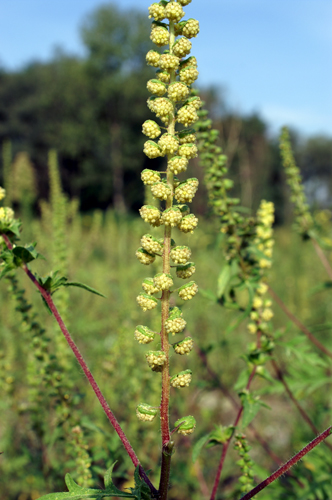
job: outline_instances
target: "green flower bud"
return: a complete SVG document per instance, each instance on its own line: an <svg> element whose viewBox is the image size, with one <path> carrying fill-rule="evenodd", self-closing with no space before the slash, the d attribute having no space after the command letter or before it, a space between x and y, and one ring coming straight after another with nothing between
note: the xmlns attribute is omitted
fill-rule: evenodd
<svg viewBox="0 0 332 500"><path fill-rule="evenodd" d="M197 36L200 30L198 21L192 18L191 18L184 22L184 26L182 28L182 34L189 39L190 39Z"/></svg>
<svg viewBox="0 0 332 500"><path fill-rule="evenodd" d="M178 291L179 297L186 301L186 300L190 300L195 296L198 291L198 287L196 283L192 281L180 287Z"/></svg>
<svg viewBox="0 0 332 500"><path fill-rule="evenodd" d="M154 283L153 278L145 278L142 284L142 287L145 292L149 295L151 295L158 292L159 290L159 289L155 287Z"/></svg>
<svg viewBox="0 0 332 500"><path fill-rule="evenodd" d="M154 67L158 67L159 65L160 57L161 57L159 53L158 52L154 50L150 50L146 55L146 60L147 64Z"/></svg>
<svg viewBox="0 0 332 500"><path fill-rule="evenodd" d="M150 97L147 102L147 104L150 110L156 114L156 116L161 118L166 117L171 113L173 112L173 106L170 100L166 98L162 97Z"/></svg>
<svg viewBox="0 0 332 500"><path fill-rule="evenodd" d="M194 274L196 270L195 265L193 262L189 262L189 263L183 265L177 266L176 274L178 278L186 279L190 277Z"/></svg>
<svg viewBox="0 0 332 500"><path fill-rule="evenodd" d="M188 159L185 157L179 156L175 156L168 161L168 167L170 171L176 175L187 170L188 163Z"/></svg>
<svg viewBox="0 0 332 500"><path fill-rule="evenodd" d="M151 191L153 196L158 199L161 200L168 200L166 199L172 196L172 190L170 186L165 182L161 181L161 182L154 183L151 187Z"/></svg>
<svg viewBox="0 0 332 500"><path fill-rule="evenodd" d="M142 248L139 248L136 252L136 256L137 258L140 262L141 263L145 265L149 265L153 263L155 259L155 255L152 255Z"/></svg>
<svg viewBox="0 0 332 500"><path fill-rule="evenodd" d="M0 207L0 223L10 223L14 218L14 212L11 208L7 207Z"/></svg>
<svg viewBox="0 0 332 500"><path fill-rule="evenodd" d="M180 63L180 59L177 56L165 53L167 54L161 54L159 61L159 65L162 70L167 70L169 71L178 69ZM180 78L182 82L187 83L184 78L182 80L180 76ZM198 78L198 73L197 76Z"/></svg>
<svg viewBox="0 0 332 500"><path fill-rule="evenodd" d="M161 130L159 125L155 122L152 120L147 120L143 123L142 128L142 132L151 139L155 139L156 138L161 134Z"/></svg>
<svg viewBox="0 0 332 500"><path fill-rule="evenodd" d="M188 66L182 69L181 69L179 74L180 76L180 81L188 85L190 85L196 81L198 77L199 73L196 67L192 66Z"/></svg>
<svg viewBox="0 0 332 500"><path fill-rule="evenodd" d="M154 95L161 96L165 94L167 89L166 86L167 85L159 80L153 79L147 82L147 88L149 91L150 92L154 94Z"/></svg>
<svg viewBox="0 0 332 500"><path fill-rule="evenodd" d="M153 26L152 29L150 37L151 41L155 44L160 47L168 44L169 42L169 34L168 29L162 26Z"/></svg>
<svg viewBox="0 0 332 500"><path fill-rule="evenodd" d="M144 147L143 152L151 159L153 159L162 156L162 150L158 144L151 140L144 142Z"/></svg>
<svg viewBox="0 0 332 500"><path fill-rule="evenodd" d="M186 144L195 143L196 139L195 130L193 129L190 129L186 130L180 131L178 135L180 144Z"/></svg>
<svg viewBox="0 0 332 500"><path fill-rule="evenodd" d="M165 226L169 226L174 227L181 221L182 215L180 210L176 207L172 207L170 208L165 210L162 214L162 220L165 225Z"/></svg>
<svg viewBox="0 0 332 500"><path fill-rule="evenodd" d="M170 81L170 73L166 71L158 70L157 71L157 76L159 80L165 83L169 83Z"/></svg>
<svg viewBox="0 0 332 500"><path fill-rule="evenodd" d="M183 6L185 6L189 4L189 2L190 4L192 0L177 0L177 2Z"/></svg>
<svg viewBox="0 0 332 500"><path fill-rule="evenodd" d="M192 46L191 42L185 37L181 37L183 38L180 38L174 43L173 48L173 52L177 57L181 58L185 57L190 53Z"/></svg>
<svg viewBox="0 0 332 500"><path fill-rule="evenodd" d="M193 96L188 99L185 104L187 104L191 106L197 110L199 110L203 104L201 100L198 96Z"/></svg>
<svg viewBox="0 0 332 500"><path fill-rule="evenodd" d="M165 325L166 331L168 334L172 333L172 335L179 333L183 331L186 325L186 321L182 318L182 314L181 310L177 307L175 307L170 309L169 317L166 321Z"/></svg>
<svg viewBox="0 0 332 500"><path fill-rule="evenodd" d="M198 116L196 110L194 107L195 106L188 105L181 107L178 111L176 117L177 122L181 123L186 127L193 124L194 123L198 120Z"/></svg>
<svg viewBox="0 0 332 500"><path fill-rule="evenodd" d="M195 56L190 56L190 57L180 62L180 70L181 70L190 66L191 67L197 68L197 60ZM211 126L211 120L209 120L210 124ZM208 114L207 110L206 113L207 114Z"/></svg>
<svg viewBox="0 0 332 500"><path fill-rule="evenodd" d="M198 181L195 177L191 179L187 179L187 181L180 183L180 185L175 189L175 193L174 194L175 198L179 203L183 203L192 202L192 199L195 195L197 191L198 187Z"/></svg>
<svg viewBox="0 0 332 500"><path fill-rule="evenodd" d="M196 422L194 417L192 416L187 416L179 419L175 422L175 427L179 427L177 431L179 433L185 435L187 435L192 434L196 426Z"/></svg>
<svg viewBox="0 0 332 500"><path fill-rule="evenodd" d="M173 280L171 275L170 274L162 273L158 273L154 278L154 284L157 289L161 291L164 290L169 290L173 285Z"/></svg>
<svg viewBox="0 0 332 500"><path fill-rule="evenodd" d="M197 157L198 151L197 147L195 144L189 143L187 143L180 146L178 150L178 155L183 156L184 156L189 159Z"/></svg>
<svg viewBox="0 0 332 500"><path fill-rule="evenodd" d="M163 243L161 243L153 236L149 234L147 234L141 237L141 245L143 249L152 254L161 254L163 250Z"/></svg>
<svg viewBox="0 0 332 500"><path fill-rule="evenodd" d="M172 101L178 102L182 101L188 97L189 91L188 87L184 83L178 82L174 82L168 86L168 95L169 99L174 100Z"/></svg>
<svg viewBox="0 0 332 500"><path fill-rule="evenodd" d="M136 340L141 344L147 344L153 341L155 337L155 332L154 332L147 327L142 325L141 325L136 326L136 327L134 335Z"/></svg>
<svg viewBox="0 0 332 500"><path fill-rule="evenodd" d="M163 155L168 154L173 154L177 152L179 146L179 142L177 138L171 134L167 133L164 133L160 138L158 142L158 144L161 149L163 153Z"/></svg>
<svg viewBox="0 0 332 500"><path fill-rule="evenodd" d="M161 225L161 216L160 212L156 207L149 205L145 205L139 210L141 217L142 217L144 221L149 223L153 226L157 227Z"/></svg>
<svg viewBox="0 0 332 500"><path fill-rule="evenodd" d="M170 378L170 384L175 388L182 388L187 387L189 386L192 379L192 371L188 369L188 370L183 371L174 376Z"/></svg>
<svg viewBox="0 0 332 500"><path fill-rule="evenodd" d="M197 227L198 221L197 217L193 214L191 214L182 218L181 222L177 225L181 232L188 233L188 232L192 233L195 228Z"/></svg>
<svg viewBox="0 0 332 500"><path fill-rule="evenodd" d="M166 17L171 21L175 22L179 22L185 14L179 2L169 2L165 8L165 17Z"/></svg>
<svg viewBox="0 0 332 500"><path fill-rule="evenodd" d="M158 413L158 409L144 403L142 403L137 406L136 410L136 414L139 420L143 421L147 421L149 422L153 420Z"/></svg>
<svg viewBox="0 0 332 500"><path fill-rule="evenodd" d="M144 184L147 185L151 185L155 183L156 182L160 181L160 175L158 172L148 169L144 169L141 174L141 178Z"/></svg>
<svg viewBox="0 0 332 500"><path fill-rule="evenodd" d="M145 311L154 309L157 305L158 304L158 300L154 297L144 293L140 293L136 299L141 308Z"/></svg>
<svg viewBox="0 0 332 500"><path fill-rule="evenodd" d="M182 355L189 354L193 348L193 341L191 337L187 336L186 338L181 341L173 345L174 351L178 354Z"/></svg>
<svg viewBox="0 0 332 500"><path fill-rule="evenodd" d="M162 371L162 368L166 360L166 356L164 352L162 351L148 351L146 354L146 358L149 366L153 371L160 372Z"/></svg>
<svg viewBox="0 0 332 500"><path fill-rule="evenodd" d="M176 246L171 250L170 255L170 256L172 260L175 264L186 264L190 258L191 256L191 251L189 247L187 246Z"/></svg>

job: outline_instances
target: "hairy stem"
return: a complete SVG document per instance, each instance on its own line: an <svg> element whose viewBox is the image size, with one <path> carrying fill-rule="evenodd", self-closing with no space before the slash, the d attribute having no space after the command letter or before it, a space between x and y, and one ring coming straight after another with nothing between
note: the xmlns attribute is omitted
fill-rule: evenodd
<svg viewBox="0 0 332 500"><path fill-rule="evenodd" d="M105 413L108 419L121 440L125 448L135 467L139 466L140 474L141 476L149 487L153 495L157 497L157 491L150 481L141 465L137 456L128 439L110 408L97 383L92 374L79 350L71 336L58 311L54 303L50 293L43 288L35 277L25 264L23 264L22 268L29 278L38 289L54 316L69 346L73 352L78 362L83 370ZM4 234L1 235L10 251L13 247L13 246L8 237Z"/></svg>
<svg viewBox="0 0 332 500"><path fill-rule="evenodd" d="M328 437L329 437L332 431L332 426L331 426L318 436L299 452L281 467L270 476L259 484L252 490L243 496L240 500L249 500L255 496L255 495L281 476L300 460L309 452L315 447Z"/></svg>
<svg viewBox="0 0 332 500"><path fill-rule="evenodd" d="M276 293L269 285L269 293L273 299L280 307L289 318L306 336L312 343L326 355L332 359L332 353L322 344L315 337L287 307L280 297Z"/></svg>

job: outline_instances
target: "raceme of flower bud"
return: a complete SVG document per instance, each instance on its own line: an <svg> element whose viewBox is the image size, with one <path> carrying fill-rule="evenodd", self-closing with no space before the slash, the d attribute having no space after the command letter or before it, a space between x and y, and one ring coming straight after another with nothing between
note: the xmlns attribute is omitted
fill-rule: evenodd
<svg viewBox="0 0 332 500"><path fill-rule="evenodd" d="M198 218L193 214L190 214L183 217L178 225L178 227L182 232L187 233L192 233L197 226L198 222Z"/></svg>
<svg viewBox="0 0 332 500"><path fill-rule="evenodd" d="M170 171L176 175L187 170L188 163L188 159L186 157L176 156L175 156L168 161L168 167Z"/></svg>
<svg viewBox="0 0 332 500"><path fill-rule="evenodd" d="M192 371L190 370L185 370L172 377L171 376L170 383L174 388L182 388L187 387L189 386L192 379Z"/></svg>
<svg viewBox="0 0 332 500"><path fill-rule="evenodd" d="M155 207L151 205L144 205L139 211L141 216L145 222L147 222L154 226L159 226L161 222L161 214L159 210Z"/></svg>
<svg viewBox="0 0 332 500"><path fill-rule="evenodd" d="M162 351L148 351L146 354L146 359L150 368L154 371L158 372L162 371L162 368L166 360L166 356L164 352Z"/></svg>
<svg viewBox="0 0 332 500"><path fill-rule="evenodd" d="M146 55L146 61L148 65L155 67L159 67L160 55L157 51L153 50L150 50Z"/></svg>
<svg viewBox="0 0 332 500"><path fill-rule="evenodd" d="M166 17L171 21L175 22L179 22L185 14L183 10L180 2L169 2L165 8L165 17Z"/></svg>
<svg viewBox="0 0 332 500"><path fill-rule="evenodd" d="M137 406L136 410L136 414L139 420L142 421L150 422L151 421L155 418L158 413L158 409L144 403L142 403Z"/></svg>
<svg viewBox="0 0 332 500"><path fill-rule="evenodd" d="M171 275L169 274L163 273L159 273L154 277L153 281L156 288L161 291L164 290L169 290L173 285L173 280Z"/></svg>
<svg viewBox="0 0 332 500"><path fill-rule="evenodd" d="M175 206L176 207L170 207L170 208L163 211L162 216L162 222L163 222L165 226L169 226L174 227L178 225L182 218L182 214L180 209Z"/></svg>
<svg viewBox="0 0 332 500"><path fill-rule="evenodd" d="M136 340L141 344L147 344L153 341L155 337L156 333L151 330L148 327L141 325L136 326L136 327L134 335Z"/></svg>
<svg viewBox="0 0 332 500"><path fill-rule="evenodd" d="M188 435L193 433L195 429L196 425L195 417L191 416L187 416L179 419L174 423L175 427L178 427L177 432L183 435Z"/></svg>
<svg viewBox="0 0 332 500"><path fill-rule="evenodd" d="M177 40L173 46L173 54L180 58L187 56L190 53L192 46L191 42L186 37L182 37Z"/></svg>
<svg viewBox="0 0 332 500"><path fill-rule="evenodd" d="M142 286L143 290L149 295L153 295L155 293L159 292L159 290L154 284L153 278L145 278L143 281Z"/></svg>
<svg viewBox="0 0 332 500"><path fill-rule="evenodd" d="M137 258L140 262L141 263L145 265L149 265L153 263L155 259L155 255L152 255L142 248L139 248L136 252L136 256Z"/></svg>
<svg viewBox="0 0 332 500"><path fill-rule="evenodd" d="M198 287L196 283L192 281L180 287L178 290L179 297L186 301L191 299L195 296L198 291Z"/></svg>
<svg viewBox="0 0 332 500"><path fill-rule="evenodd" d="M163 245L153 236L149 234L147 234L141 237L141 245L143 249L152 254L161 254L163 250Z"/></svg>
<svg viewBox="0 0 332 500"><path fill-rule="evenodd" d="M169 42L169 37L170 39L169 33L167 29L161 26L153 26L152 29L150 37L151 41L156 45L160 47L168 44Z"/></svg>
<svg viewBox="0 0 332 500"><path fill-rule="evenodd" d="M193 262L189 262L186 264L184 264L176 267L176 273L177 277L184 279L188 279L190 277L194 274L196 270L195 265Z"/></svg>
<svg viewBox="0 0 332 500"><path fill-rule="evenodd" d="M147 82L147 89L153 94L157 96L163 96L166 92L167 91L166 84L156 79L152 79Z"/></svg>
<svg viewBox="0 0 332 500"><path fill-rule="evenodd" d="M191 251L189 247L187 246L175 246L171 251L170 256L172 260L175 264L186 264L190 258L191 256Z"/></svg>
<svg viewBox="0 0 332 500"><path fill-rule="evenodd" d="M141 178L144 184L147 185L152 185L156 182L160 181L160 177L161 179L159 172L154 171L149 169L144 169L141 174Z"/></svg>
<svg viewBox="0 0 332 500"><path fill-rule="evenodd" d="M189 354L193 348L193 341L191 337L187 336L186 338L181 341L173 345L174 351L178 354L183 355L187 354L188 356Z"/></svg>
<svg viewBox="0 0 332 500"><path fill-rule="evenodd" d="M156 198L160 200L165 200L171 196L172 196L172 192L171 188L167 183L163 182L157 182L152 185L151 188L152 195Z"/></svg>
<svg viewBox="0 0 332 500"><path fill-rule="evenodd" d="M158 300L156 298L145 293L140 293L142 294L139 294L137 298L136 297L137 302L143 310L145 313L145 311L154 309L157 305L158 304Z"/></svg>

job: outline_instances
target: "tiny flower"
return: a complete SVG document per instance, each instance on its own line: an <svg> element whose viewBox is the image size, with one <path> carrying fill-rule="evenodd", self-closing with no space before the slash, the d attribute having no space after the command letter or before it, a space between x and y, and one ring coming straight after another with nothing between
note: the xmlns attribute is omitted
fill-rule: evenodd
<svg viewBox="0 0 332 500"><path fill-rule="evenodd" d="M157 71L157 76L159 80L165 83L169 83L170 81L170 73L166 71L158 70Z"/></svg>
<svg viewBox="0 0 332 500"><path fill-rule="evenodd" d="M14 212L11 208L7 207L0 207L0 223L7 223L11 222L14 218Z"/></svg>
<svg viewBox="0 0 332 500"><path fill-rule="evenodd" d="M264 295L268 290L268 285L266 283L262 282L261 282L257 288L257 293L261 294L259 295Z"/></svg>
<svg viewBox="0 0 332 500"><path fill-rule="evenodd" d="M139 420L149 422L153 420L158 413L158 409L144 403L142 403L137 406L136 410L136 414Z"/></svg>
<svg viewBox="0 0 332 500"><path fill-rule="evenodd" d="M160 47L168 44L169 42L169 34L168 29L162 26L153 26L150 37L151 41L155 44Z"/></svg>
<svg viewBox="0 0 332 500"><path fill-rule="evenodd" d="M4 188L0 187L0 201L5 198L6 194L6 190Z"/></svg>
<svg viewBox="0 0 332 500"><path fill-rule="evenodd" d="M150 50L146 55L146 60L147 64L154 67L159 67L160 55L157 51L154 50Z"/></svg>
<svg viewBox="0 0 332 500"><path fill-rule="evenodd" d="M196 139L195 130L194 129L190 129L186 130L180 131L178 135L180 144L195 143Z"/></svg>
<svg viewBox="0 0 332 500"><path fill-rule="evenodd" d="M182 37L177 40L173 46L173 52L177 57L182 58L186 56L190 53L192 46L191 42L186 37Z"/></svg>
<svg viewBox="0 0 332 500"><path fill-rule="evenodd" d="M153 341L155 337L155 332L154 332L147 327L142 325L141 325L136 326L136 327L134 335L136 340L141 344L147 344Z"/></svg>
<svg viewBox="0 0 332 500"><path fill-rule="evenodd" d="M175 190L174 196L178 203L183 203L192 202L192 200L195 195L198 188L198 181L195 177L191 179L187 179L187 181L180 183L180 184Z"/></svg>
<svg viewBox="0 0 332 500"><path fill-rule="evenodd" d="M186 157L180 156L175 156L168 161L168 167L170 171L176 175L187 170L188 163L188 159Z"/></svg>
<svg viewBox="0 0 332 500"><path fill-rule="evenodd" d="M183 435L189 435L193 433L196 426L196 422L194 417L192 416L187 416L179 419L174 423L175 427L178 427L177 432ZM181 0L190 2L191 0Z"/></svg>
<svg viewBox="0 0 332 500"><path fill-rule="evenodd" d="M192 379L192 371L188 369L188 370L183 371L172 377L171 376L170 382L173 388L182 388L187 387L189 386Z"/></svg>
<svg viewBox="0 0 332 500"><path fill-rule="evenodd" d="M250 317L253 321L258 321L259 319L259 315L257 311L252 311L251 310Z"/></svg>
<svg viewBox="0 0 332 500"><path fill-rule="evenodd" d="M182 355L189 354L193 348L193 341L191 337L187 336L186 338L181 341L173 345L174 351L178 354Z"/></svg>
<svg viewBox="0 0 332 500"><path fill-rule="evenodd" d="M158 292L159 290L159 289L155 287L154 283L153 278L145 278L142 284L142 287L145 292L149 295L151 295Z"/></svg>
<svg viewBox="0 0 332 500"><path fill-rule="evenodd" d="M156 288L161 291L164 290L169 290L173 285L173 280L171 275L169 274L163 273L159 273L154 277L153 281Z"/></svg>
<svg viewBox="0 0 332 500"><path fill-rule="evenodd" d="M178 293L180 298L186 301L191 299L195 296L198 291L198 287L196 283L193 281L186 284L179 288Z"/></svg>
<svg viewBox="0 0 332 500"><path fill-rule="evenodd" d="M191 159L197 157L198 151L197 146L194 144L190 143L186 143L186 144L181 145L178 150L178 154L181 156L185 156L186 158Z"/></svg>
<svg viewBox="0 0 332 500"><path fill-rule="evenodd" d="M263 306L263 300L259 297L256 296L253 301L253 308L258 309Z"/></svg>
<svg viewBox="0 0 332 500"><path fill-rule="evenodd" d="M165 225L165 226L169 226L173 227L177 226L180 221L181 221L182 215L180 209L176 207L172 207L170 208L165 210L162 214L162 220Z"/></svg>
<svg viewBox="0 0 332 500"><path fill-rule="evenodd" d="M161 69L166 70L177 70L179 66L180 62L180 60L177 56L168 54L167 53L161 55L159 61L159 65ZM180 78L184 83L188 83L187 82ZM198 78L194 78L196 79L192 81L194 81Z"/></svg>
<svg viewBox="0 0 332 500"><path fill-rule="evenodd" d="M172 154L176 153L179 147L179 142L177 138L171 134L167 133L164 133L160 138L158 142L158 144L162 151L163 155L168 154Z"/></svg>
<svg viewBox="0 0 332 500"><path fill-rule="evenodd" d="M160 127L155 121L151 120L147 120L143 123L142 128L142 132L151 139L155 139L156 138L161 134L161 130Z"/></svg>
<svg viewBox="0 0 332 500"><path fill-rule="evenodd" d="M178 227L182 232L187 233L192 233L195 228L196 228L198 223L198 219L193 213L182 218L180 224L179 222Z"/></svg>
<svg viewBox="0 0 332 500"><path fill-rule="evenodd" d="M151 191L154 197L161 200L168 200L166 199L172 196L172 190L170 186L165 182L157 182L151 186Z"/></svg>
<svg viewBox="0 0 332 500"><path fill-rule="evenodd" d="M173 106L170 100L166 98L160 97L150 97L147 102L149 109L156 114L157 117L165 117L169 115L169 114L173 112Z"/></svg>
<svg viewBox="0 0 332 500"><path fill-rule="evenodd" d="M168 98L174 101L179 102L187 98L189 91L188 87L184 83L178 82L174 82L168 86Z"/></svg>
<svg viewBox="0 0 332 500"><path fill-rule="evenodd" d="M193 262L188 262L188 263L178 266L177 265L176 272L177 277L184 279L188 279L190 277L194 274L196 270L195 265Z"/></svg>
<svg viewBox="0 0 332 500"><path fill-rule="evenodd" d="M191 125L197 121L198 120L198 116L196 110L193 106L189 105L185 105L178 110L176 117L177 122L178 122L182 124L187 127L187 126Z"/></svg>
<svg viewBox="0 0 332 500"><path fill-rule="evenodd" d="M256 333L258 328L256 324L254 323L249 323L247 327L248 329L251 334L255 334Z"/></svg>
<svg viewBox="0 0 332 500"><path fill-rule="evenodd" d="M261 267L263 269L267 269L271 267L272 266L272 262L270 260L264 259L260 259L258 265L259 263L259 267Z"/></svg>
<svg viewBox="0 0 332 500"><path fill-rule="evenodd" d="M179 22L185 14L179 2L169 2L165 8L165 17L167 17L170 21Z"/></svg>
<svg viewBox="0 0 332 500"><path fill-rule="evenodd" d="M159 243L159 242L156 238L149 234L145 234L141 239L141 246L148 252L154 254L161 254L163 250L163 245Z"/></svg>
<svg viewBox="0 0 332 500"><path fill-rule="evenodd" d="M201 100L198 96L193 96L187 100L186 104L188 104L195 108L195 110L199 110L202 106L203 104Z"/></svg>
<svg viewBox="0 0 332 500"><path fill-rule="evenodd" d="M158 372L162 371L162 367L164 364L166 360L166 356L164 352L162 351L148 351L146 354L146 358L149 366L152 370Z"/></svg>
<svg viewBox="0 0 332 500"><path fill-rule="evenodd" d="M171 308L169 316L165 324L166 331L169 335L171 332L173 336L174 335L183 331L186 325L186 321L182 318L182 313L180 309L176 307L172 308Z"/></svg>
<svg viewBox="0 0 332 500"><path fill-rule="evenodd" d="M182 34L188 38L192 38L197 36L200 30L198 21L192 18L190 18L185 22L183 27L182 30Z"/></svg>
<svg viewBox="0 0 332 500"><path fill-rule="evenodd" d="M190 258L191 256L191 251L189 247L187 246L176 246L171 250L170 255L170 256L172 260L175 264L186 264Z"/></svg>
<svg viewBox="0 0 332 500"><path fill-rule="evenodd" d="M154 95L161 96L165 94L167 89L166 88L166 84L160 81L161 80L152 79L147 82L147 88L149 91L150 92L154 94Z"/></svg>
<svg viewBox="0 0 332 500"><path fill-rule="evenodd" d="M197 68L197 60L195 56L190 56L190 57L186 59L181 61L180 64L180 70L190 66L192 66L195 68Z"/></svg>
<svg viewBox="0 0 332 500"><path fill-rule="evenodd" d="M264 321L268 321L271 320L274 315L272 310L268 308L267 308L262 311L261 316Z"/></svg>
<svg viewBox="0 0 332 500"><path fill-rule="evenodd" d="M158 181L160 181L160 176L159 172L154 171L149 169L144 169L141 174L141 179L145 185L151 185Z"/></svg>
<svg viewBox="0 0 332 500"><path fill-rule="evenodd" d="M139 261L143 264L145 265L149 265L153 263L155 259L155 255L152 255L142 248L139 248L136 252L136 256Z"/></svg>
<svg viewBox="0 0 332 500"><path fill-rule="evenodd" d="M199 73L195 66L188 66L182 69L181 69L179 74L180 76L180 81L188 85L190 85L196 81L198 77Z"/></svg>
<svg viewBox="0 0 332 500"><path fill-rule="evenodd" d="M151 140L149 140L144 143L144 147L143 152L151 159L153 159L162 156L162 151L159 145L153 141Z"/></svg>
<svg viewBox="0 0 332 500"><path fill-rule="evenodd" d="M145 222L147 222L154 226L159 226L161 222L161 215L159 210L155 207L151 205L144 205L139 211L141 216Z"/></svg>
<svg viewBox="0 0 332 500"><path fill-rule="evenodd" d="M153 18L152 17L157 21L162 21L165 17L165 6L161 3L154 3L148 8L149 12L149 18Z"/></svg>
<svg viewBox="0 0 332 500"><path fill-rule="evenodd" d="M140 293L137 297L137 301L141 308L145 311L154 309L157 305L158 304L158 300L154 297L144 293Z"/></svg>

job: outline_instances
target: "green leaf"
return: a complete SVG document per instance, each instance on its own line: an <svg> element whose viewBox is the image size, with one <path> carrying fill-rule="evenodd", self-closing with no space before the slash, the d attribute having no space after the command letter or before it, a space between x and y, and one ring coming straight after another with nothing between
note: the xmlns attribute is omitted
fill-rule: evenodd
<svg viewBox="0 0 332 500"><path fill-rule="evenodd" d="M35 244L31 244L23 246L17 246L13 247L12 251L15 257L26 264L40 257L40 255L35 249L36 242Z"/></svg>
<svg viewBox="0 0 332 500"><path fill-rule="evenodd" d="M219 300L224 293L227 286L232 276L232 271L231 266L227 264L224 267L219 275L217 285L217 297Z"/></svg>
<svg viewBox="0 0 332 500"><path fill-rule="evenodd" d="M266 404L259 400L258 397L255 397L247 391L245 390L239 393L243 407L242 423L242 427L245 428L248 426L255 417L262 406L269 408Z"/></svg>
<svg viewBox="0 0 332 500"><path fill-rule="evenodd" d="M234 432L235 428L234 426L226 426L218 425L220 426L215 426L215 430L210 433L208 447L211 447L215 445L222 444L226 443L232 436Z"/></svg>
<svg viewBox="0 0 332 500"><path fill-rule="evenodd" d="M198 440L193 447L192 456L192 462L195 463L203 447L209 439L210 434L206 434L208 435L205 435Z"/></svg>
<svg viewBox="0 0 332 500"><path fill-rule="evenodd" d="M217 303L218 297L210 290L205 290L201 288L199 288L199 292L202 296L215 303L216 301Z"/></svg>
<svg viewBox="0 0 332 500"><path fill-rule="evenodd" d="M332 288L332 281L327 281L325 282L320 284L314 287L310 290L309 295L310 296L325 290L330 289Z"/></svg>
<svg viewBox="0 0 332 500"><path fill-rule="evenodd" d="M67 287L71 286L78 287L104 298L106 298L107 297L93 288L89 286L82 283L76 282L66 282L61 286L65 286Z"/></svg>

